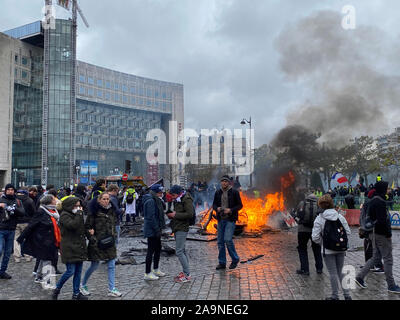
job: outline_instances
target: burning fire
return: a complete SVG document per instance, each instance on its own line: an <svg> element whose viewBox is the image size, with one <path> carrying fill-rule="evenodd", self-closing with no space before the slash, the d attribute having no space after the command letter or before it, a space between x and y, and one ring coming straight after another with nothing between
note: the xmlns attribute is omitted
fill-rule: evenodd
<svg viewBox="0 0 400 320"><path fill-rule="evenodd" d="M286 175L281 177L281 191L272 194L267 194L262 198L254 198L241 192L241 196L243 207L239 212L237 224L245 226L245 232L259 232L267 225L269 217L274 213L278 211L285 211L285 204L284 191L294 183L295 178L292 172L290 172ZM206 232L214 234L216 230L215 226L217 223L216 217L212 217L212 218L207 225ZM203 215L203 218L200 222L203 227L207 223L209 215L207 214L208 210L207 209L199 213Z"/></svg>

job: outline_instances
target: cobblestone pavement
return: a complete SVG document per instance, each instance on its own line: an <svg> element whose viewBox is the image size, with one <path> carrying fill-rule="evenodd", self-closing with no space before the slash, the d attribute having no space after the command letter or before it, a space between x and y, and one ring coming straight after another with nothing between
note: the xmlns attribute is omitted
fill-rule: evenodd
<svg viewBox="0 0 400 320"><path fill-rule="evenodd" d="M144 272L144 265L116 265L116 286L124 295L120 298L111 298L107 296L107 269L105 264L101 264L89 281L88 286L92 293L89 299L98 300L118 299L132 300L232 300L321 300L330 294L329 276L326 267L322 275L316 274L311 248L309 250L311 276L296 275L296 270L299 266L297 248L297 234L295 229L276 233L265 234L260 238L236 237L235 242L237 250L242 260L261 254L265 256L248 263L240 263L236 270L215 270L218 252L216 241L209 242L187 241L187 248L193 280L187 283L174 283L173 278L182 269L175 255L161 257L161 269L168 275L157 281L147 282L143 280ZM0 300L39 300L50 299L51 291L42 289L39 284L34 283L32 273L35 261L16 263L11 258L8 273L14 277L10 280L0 280ZM384 275L370 273L366 279L368 289L362 290L357 287L352 291L353 300L399 300L400 296L388 293ZM362 246L362 241L358 238L357 229L353 227L349 250L344 264L354 266L357 272L364 261L363 251L354 249ZM400 285L400 231L393 231L394 275L396 282ZM119 252L125 251L138 242L138 238L120 238ZM64 285L59 300L70 300L72 293L72 278ZM89 263L85 261L83 271L87 270ZM60 269L65 270L65 266L59 262ZM171 247L175 242L171 241Z"/></svg>

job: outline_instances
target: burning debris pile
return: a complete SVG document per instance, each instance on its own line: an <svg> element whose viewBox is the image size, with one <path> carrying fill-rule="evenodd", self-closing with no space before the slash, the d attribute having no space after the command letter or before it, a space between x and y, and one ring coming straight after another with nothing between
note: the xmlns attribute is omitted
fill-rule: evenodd
<svg viewBox="0 0 400 320"><path fill-rule="evenodd" d="M275 214L286 210L285 203L285 191L294 183L295 179L294 174L290 171L280 178L280 191L273 193L266 193L258 198L256 198L252 195L241 192L241 196L243 207L239 212L238 219L236 226L235 235L242 234L248 236L259 236L265 232L279 232L281 231L268 225L269 219ZM207 208L199 213L201 229L200 232L203 234L217 234L217 221L216 216L212 208Z"/></svg>

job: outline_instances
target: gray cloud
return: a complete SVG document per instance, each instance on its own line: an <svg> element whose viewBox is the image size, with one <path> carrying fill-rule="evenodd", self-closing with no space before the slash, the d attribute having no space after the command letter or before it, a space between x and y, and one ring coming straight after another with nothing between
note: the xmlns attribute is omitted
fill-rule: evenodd
<svg viewBox="0 0 400 320"><path fill-rule="evenodd" d="M280 61L287 54L282 46L278 51L274 40L283 36L287 25L293 25L321 9L330 9L336 11L340 21L340 9L347 1L336 1L329 4L315 0L290 1L262 0L247 1L235 0L224 1L206 0L116 0L111 2L103 0L80 0L80 4L90 24L89 30L80 21L78 43L78 58L84 61L125 72L167 81L183 83L185 87L185 126L198 129L214 127L239 128L241 118L252 116L256 133L256 145L269 142L279 130L292 120L287 114L309 99L308 106L318 105L322 97L316 98L315 82L303 80L305 75L315 77L319 72L322 80L327 71L323 66L326 61L332 62L340 58L334 49L315 66L307 64L307 52L301 51L303 63L301 74L294 76L293 65L286 61L287 69L281 69ZM0 0L2 4L0 12L0 31L41 19L42 0ZM398 23L396 14L399 4L394 0L389 0L382 5L366 0L354 0L360 23L377 25L382 23L385 30L396 30ZM384 61L379 55L378 46L371 43L369 48L376 53L361 58ZM380 69L369 68L371 73L386 74L388 69L395 72L383 61ZM392 52L400 52L397 45L385 57L391 54L393 60L399 56ZM354 67L354 72L367 74L368 70ZM392 80L384 82L377 81L380 86L392 85ZM314 43L312 54L317 54L319 43ZM330 90L339 91L341 85L334 86L333 81ZM345 93L356 101L349 88ZM356 87L363 92L369 88L367 83L364 88ZM360 36L360 42L371 38ZM359 57L353 56L345 61L352 61ZM385 103L389 105L392 100L385 98ZM380 93L387 97L384 89ZM331 35L332 42L337 40ZM320 45L327 44L321 40Z"/></svg>

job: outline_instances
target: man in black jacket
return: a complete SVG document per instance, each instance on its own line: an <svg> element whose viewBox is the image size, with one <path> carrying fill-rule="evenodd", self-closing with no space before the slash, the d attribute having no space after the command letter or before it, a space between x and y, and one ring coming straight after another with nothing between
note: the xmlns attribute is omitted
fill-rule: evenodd
<svg viewBox="0 0 400 320"><path fill-rule="evenodd" d="M5 188L5 192L0 199L0 258L4 250L3 258L0 269L0 279L11 279L10 275L6 273L9 261L13 248L16 227L17 225L17 218L21 218L25 215L25 211L20 200L17 199L15 195L16 190L14 186L8 183Z"/></svg>
<svg viewBox="0 0 400 320"><path fill-rule="evenodd" d="M219 253L218 257L219 263L216 268L217 270L226 268L226 252L225 245L227 248L230 256L232 260L232 262L229 268L232 269L236 268L240 260L232 240L237 220L238 220L238 213L242 208L243 206L239 192L230 186L230 177L226 175L221 178L221 188L214 194L213 209L217 212L218 228L218 247Z"/></svg>
<svg viewBox="0 0 400 320"><path fill-rule="evenodd" d="M17 225L15 233L14 248L14 254L13 252L14 259L17 263L21 262L21 249L20 244L15 240L18 238L28 225L32 218L36 213L36 206L35 202L30 195L30 193L27 187L21 187L16 194L17 199L21 201L25 211L25 216L17 219ZM32 259L32 257L24 253L24 257L27 262L30 262Z"/></svg>
<svg viewBox="0 0 400 320"><path fill-rule="evenodd" d="M369 214L370 218L374 223L374 230L372 235L373 255L367 262L356 277L355 282L362 288L367 288L364 279L372 267L380 262L380 255L382 256L384 263L384 270L388 287L388 291L392 293L400 293L400 287L395 283L392 270L393 266L392 245L392 236L390 215L386 205L385 197L388 191L388 182L382 181L378 181L375 185L376 194L369 203Z"/></svg>

